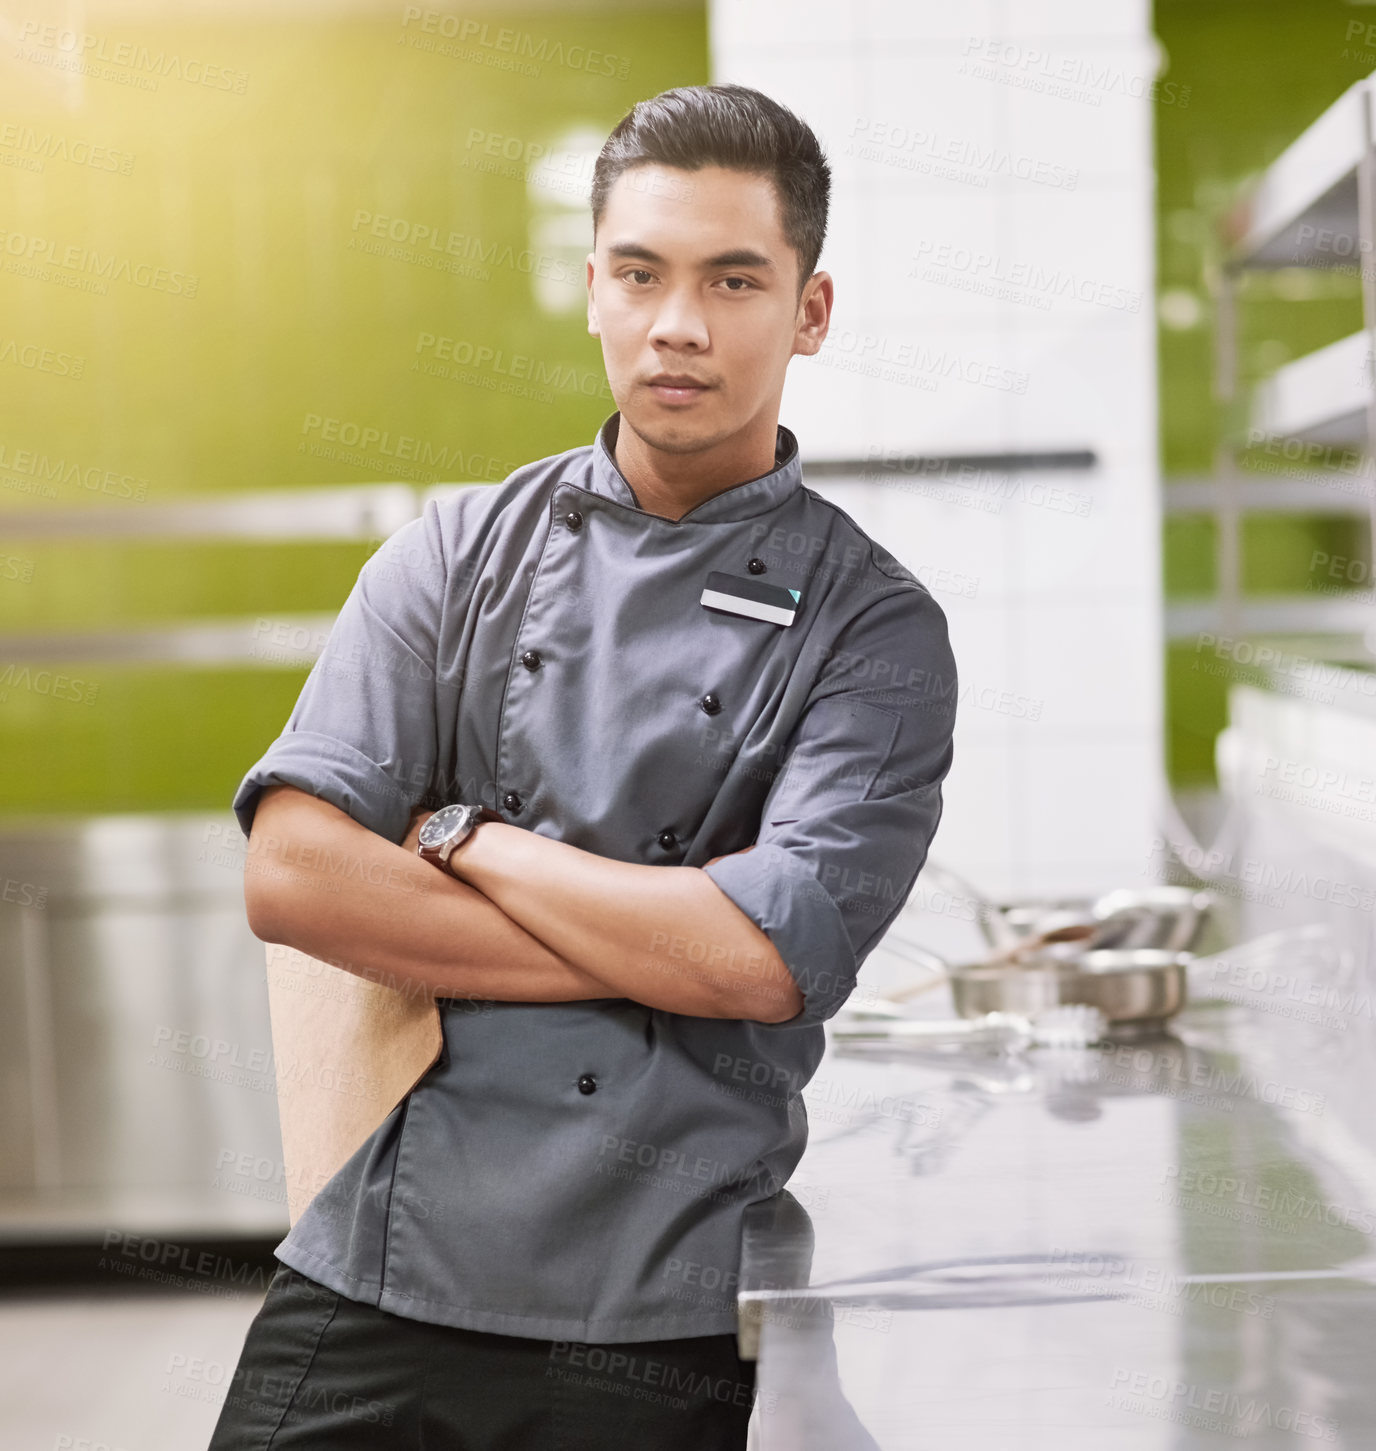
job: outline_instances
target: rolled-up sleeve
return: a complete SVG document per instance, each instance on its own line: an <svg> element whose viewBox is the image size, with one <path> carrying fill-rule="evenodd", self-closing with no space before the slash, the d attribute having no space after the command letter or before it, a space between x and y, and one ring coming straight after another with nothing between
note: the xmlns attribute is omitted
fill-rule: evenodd
<svg viewBox="0 0 1376 1451"><path fill-rule="evenodd" d="M242 779L231 804L241 829L248 836L264 785L289 784L331 803L371 830L397 844L405 837L413 807L428 790L436 765L439 693L453 687L437 684L436 657L445 578L443 545L435 500L429 500L422 515L395 532L363 565L281 734Z"/></svg>
<svg viewBox="0 0 1376 1451"><path fill-rule="evenodd" d="M726 856L703 868L721 890L768 936L803 993L803 1010L781 1026L803 1026L829 1019L851 994L862 962L909 898L942 814L942 783L950 768L958 682L944 613L924 588L914 587L886 596L862 612L825 651L823 669L785 749L764 804L754 849Z"/></svg>

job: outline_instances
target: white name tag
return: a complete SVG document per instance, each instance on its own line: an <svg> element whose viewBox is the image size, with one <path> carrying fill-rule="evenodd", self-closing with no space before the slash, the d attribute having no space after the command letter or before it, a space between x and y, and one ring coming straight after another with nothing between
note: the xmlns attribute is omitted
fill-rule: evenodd
<svg viewBox="0 0 1376 1451"><path fill-rule="evenodd" d="M736 576L714 571L709 574L700 599L702 606L785 626L793 624L801 605L801 591L766 583L751 577Z"/></svg>

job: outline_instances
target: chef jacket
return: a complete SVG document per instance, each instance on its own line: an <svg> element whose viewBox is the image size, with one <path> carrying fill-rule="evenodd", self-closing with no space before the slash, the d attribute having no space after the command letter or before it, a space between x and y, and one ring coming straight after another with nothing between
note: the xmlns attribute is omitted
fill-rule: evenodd
<svg viewBox="0 0 1376 1451"><path fill-rule="evenodd" d="M825 1050L824 1024L853 990L858 968L909 896L942 812L941 785L951 763L957 680L943 612L920 581L842 510L804 485L796 436L779 425L773 469L707 498L675 521L644 510L613 459L619 412L585 445L518 468L504 481L433 497L365 562L281 734L242 780L232 806L246 835L263 785L286 782L331 803L388 840L401 843L416 804L483 801L509 823L618 861L700 868L768 937L802 991L802 1011L782 1024L669 1011L620 996L551 1004L439 998L444 1043L436 1063L313 1199L275 1251L278 1259L345 1296L418 1320L516 1336L613 1342L733 1332L743 1210L783 1188L806 1146L804 1089ZM660 971L700 975L722 965L681 923L651 949ZM797 592L792 624L738 612L762 583ZM714 579L720 609L701 603L709 573Z"/></svg>

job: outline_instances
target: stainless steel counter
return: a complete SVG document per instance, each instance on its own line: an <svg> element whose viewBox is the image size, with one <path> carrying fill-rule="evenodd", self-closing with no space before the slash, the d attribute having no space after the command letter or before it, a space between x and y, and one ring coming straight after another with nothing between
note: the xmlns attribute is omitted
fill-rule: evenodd
<svg viewBox="0 0 1376 1451"><path fill-rule="evenodd" d="M739 1298L743 1354L757 1354L759 1399L751 1434L752 1451L936 1448L970 1451L1139 1451L1232 1445L1376 1448L1376 1123L1345 1113L1355 1086L1373 1079L1373 1007L1359 991L1333 997L1334 965L1313 936L1196 962L1190 1006L1166 1036L1082 1050L1031 1049L1022 1055L833 1043L807 1093L811 1143L787 1193L754 1210L746 1233Z"/></svg>

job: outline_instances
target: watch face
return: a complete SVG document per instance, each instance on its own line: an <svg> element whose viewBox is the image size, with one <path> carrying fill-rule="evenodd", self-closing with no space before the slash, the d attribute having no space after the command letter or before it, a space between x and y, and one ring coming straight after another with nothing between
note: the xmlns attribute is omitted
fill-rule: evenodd
<svg viewBox="0 0 1376 1451"><path fill-rule="evenodd" d="M421 846L438 846L455 830L465 816L465 807L461 804L451 804L443 808L430 817L420 831L418 841Z"/></svg>

